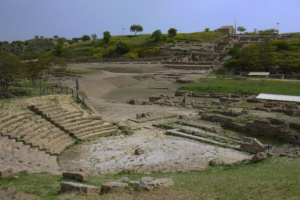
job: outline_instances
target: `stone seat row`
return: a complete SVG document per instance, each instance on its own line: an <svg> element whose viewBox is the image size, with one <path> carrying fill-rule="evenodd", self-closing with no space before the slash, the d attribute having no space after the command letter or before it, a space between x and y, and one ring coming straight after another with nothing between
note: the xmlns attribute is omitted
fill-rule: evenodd
<svg viewBox="0 0 300 200"><path fill-rule="evenodd" d="M50 154L55 155L60 153L68 146L74 143L74 140L67 134L40 116L33 113L23 112L11 117L6 117L6 119L2 121L1 125L0 134L3 136L7 136L11 139L15 139L35 147L37 147L41 150L45 151Z"/></svg>
<svg viewBox="0 0 300 200"><path fill-rule="evenodd" d="M57 164L56 160L56 156L49 155L43 151L41 151L37 148L33 148L28 145L26 145L13 139L10 139L7 137L0 136L0 167L4 166L12 168L14 173L25 171L32 173L47 172L55 174L59 174L60 172L59 166Z"/></svg>
<svg viewBox="0 0 300 200"><path fill-rule="evenodd" d="M41 104L30 105L30 109L43 116L52 123L69 134L74 136L75 138L83 140L93 139L101 136L105 136L114 134L118 133L118 129L111 124L102 121L100 116L84 116L84 112L82 111L71 112L65 111L61 109L54 106Z"/></svg>

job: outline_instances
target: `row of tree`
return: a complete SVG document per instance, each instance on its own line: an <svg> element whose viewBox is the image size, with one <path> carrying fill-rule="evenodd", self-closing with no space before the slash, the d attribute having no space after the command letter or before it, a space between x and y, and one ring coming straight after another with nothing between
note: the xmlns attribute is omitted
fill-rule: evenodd
<svg viewBox="0 0 300 200"><path fill-rule="evenodd" d="M52 55L40 52L30 52L25 54L21 56L15 56L9 53L4 51L0 51L0 85L2 92L8 92L10 87L15 85L19 82L27 80L31 81L34 88L38 88L38 80L45 79L50 75L57 72L65 69L66 64L63 60Z"/></svg>

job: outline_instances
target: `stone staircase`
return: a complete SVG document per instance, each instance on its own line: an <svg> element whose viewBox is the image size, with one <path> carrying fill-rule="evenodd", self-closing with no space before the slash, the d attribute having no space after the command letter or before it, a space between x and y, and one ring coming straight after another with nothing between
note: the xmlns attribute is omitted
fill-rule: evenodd
<svg viewBox="0 0 300 200"><path fill-rule="evenodd" d="M183 137L195 140L202 142L233 149L240 150L239 145L241 143L241 139L222 135L220 133L222 130L221 126L215 125L209 125L198 122L192 121L188 121L180 120L182 121L178 121L175 123L169 124L166 126L170 129L168 130L167 130L166 134L176 136Z"/></svg>
<svg viewBox="0 0 300 200"><path fill-rule="evenodd" d="M33 148L29 145L23 144L23 142L19 142L6 136L0 136L0 167L4 166L9 167L13 169L13 173L23 172L34 173L47 172L55 174L61 174L60 169L56 161L57 157L46 153L45 151L41 151L37 148Z"/></svg>
<svg viewBox="0 0 300 200"><path fill-rule="evenodd" d="M118 129L114 126L112 124L108 123L102 121L100 116L84 116L84 112L82 111L69 112L53 106L49 105L39 104L34 105L30 105L30 109L44 117L53 124L58 127L62 130L78 139L83 140L93 139L101 136L105 136L112 135L118 133Z"/></svg>
<svg viewBox="0 0 300 200"><path fill-rule="evenodd" d="M10 139L14 139L19 142L36 147L40 150L52 155L57 155L63 151L66 147L73 144L74 140L67 134L40 116L30 111L26 111L24 112L18 113L12 116L5 116L0 119L0 133L2 136L6 136Z"/></svg>

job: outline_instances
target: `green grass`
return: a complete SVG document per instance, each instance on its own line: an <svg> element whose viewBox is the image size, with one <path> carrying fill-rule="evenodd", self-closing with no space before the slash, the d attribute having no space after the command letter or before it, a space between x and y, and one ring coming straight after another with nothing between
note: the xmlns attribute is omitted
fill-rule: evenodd
<svg viewBox="0 0 300 200"><path fill-rule="evenodd" d="M96 72L98 70L92 69L66 69L66 72L69 73L83 74L87 74Z"/></svg>
<svg viewBox="0 0 300 200"><path fill-rule="evenodd" d="M55 87L55 84L53 83L49 83L41 81L41 84L38 80L38 87L47 88ZM16 86L20 87L29 88L33 88L33 86L32 82L18 82Z"/></svg>
<svg viewBox="0 0 300 200"><path fill-rule="evenodd" d="M163 190L161 198L155 192L147 193L144 199L158 199L175 199L174 194L182 194L177 199L222 199L226 200L237 199L300 199L300 172L298 168L300 165L300 158L293 159L281 157L274 157L256 164L244 164L232 167L218 166L213 166L206 170L200 172L196 171L183 173L131 174L97 175L90 175L88 182L85 184L88 184L100 187L103 183L120 179L121 177L128 176L130 180L138 180L142 177L147 176L158 178L164 178L168 177L174 180L175 186L167 190ZM62 176L46 174L20 174L19 179L15 180L11 177L5 178L0 180L0 185L8 187L15 186L17 190L36 195L43 199L59 199L60 182L67 181L75 181L62 179ZM133 193L125 191L117 195L120 199L126 199L123 197L129 197L138 199L136 195L140 195L144 192ZM106 199L105 195L98 198Z"/></svg>
<svg viewBox="0 0 300 200"><path fill-rule="evenodd" d="M228 93L239 94L257 95L260 93L278 94L287 95L300 95L300 82L294 81L288 81L266 80L259 80L241 79L241 80L217 78L202 78L198 83L190 84L185 85L181 87L184 90L192 91L202 93L223 93L230 94Z"/></svg>
<svg viewBox="0 0 300 200"><path fill-rule="evenodd" d="M206 42L210 42L214 41L221 36L221 33L217 32L210 31L208 32L203 32L185 33L179 33L173 38L175 39L186 40L197 41Z"/></svg>
<svg viewBox="0 0 300 200"><path fill-rule="evenodd" d="M137 58L139 53L146 55L154 56L161 55L162 52L158 51L153 47L159 46L165 43L169 40L187 40L205 42L210 42L216 40L222 34L215 32L197 32L193 33L178 33L175 37L167 39L164 41L155 42L155 39L151 37L151 34L126 35L122 36L112 36L108 44L103 41L103 39L99 39L90 41L81 42L77 42L63 48L63 56L70 58L80 58L81 60L85 60L106 57L120 57ZM115 50L118 42L123 42L131 47L131 51L123 55L119 55ZM167 33L162 35L167 38Z"/></svg>

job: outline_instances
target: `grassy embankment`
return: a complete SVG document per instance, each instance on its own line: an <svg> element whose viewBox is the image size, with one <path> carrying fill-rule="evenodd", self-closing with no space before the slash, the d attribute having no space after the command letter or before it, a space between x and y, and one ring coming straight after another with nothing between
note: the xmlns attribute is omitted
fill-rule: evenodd
<svg viewBox="0 0 300 200"><path fill-rule="evenodd" d="M287 95L295 95L300 96L300 81L289 81L267 80L255 80L245 79L237 80L233 79L215 78L201 78L198 83L188 84L181 87L184 90L192 91L202 93L215 93L238 94L257 95L260 93L276 94Z"/></svg>
<svg viewBox="0 0 300 200"><path fill-rule="evenodd" d="M122 177L128 176L130 180L137 180L142 177L149 176L157 178L168 177L173 178L175 184L172 188L164 190L155 190L152 192L130 192L127 190L119 193L113 196L107 195L99 196L99 199L231 199L300 199L300 172L297 167L300 166L300 158L294 159L279 157L273 157L257 164L247 164L230 167L220 166L215 166L201 172L197 172L154 174L126 174L104 175L90 175L87 184L98 186L105 182L117 180ZM73 181L71 180L63 180L62 176L43 174L20 174L19 179L15 179L12 177L5 178L0 180L0 185L6 187L15 187L20 191L37 195L43 199L57 199L64 196L59 193L60 187L60 182L65 181Z"/></svg>
<svg viewBox="0 0 300 200"><path fill-rule="evenodd" d="M196 32L194 33L178 33L174 38L170 38L165 34L162 36L166 39L158 42L156 42L151 36L151 34L128 35L122 36L112 36L110 42L107 44L101 39L90 41L74 43L68 46L63 48L63 56L70 58L76 58L89 59L107 57L121 57L136 58L140 55L146 55L157 56L165 54L155 47L163 44L168 42L173 44L177 40L186 40L204 42L210 42L215 40L222 34L215 32ZM121 55L115 52L118 41L124 43L130 46L130 51L127 53Z"/></svg>

